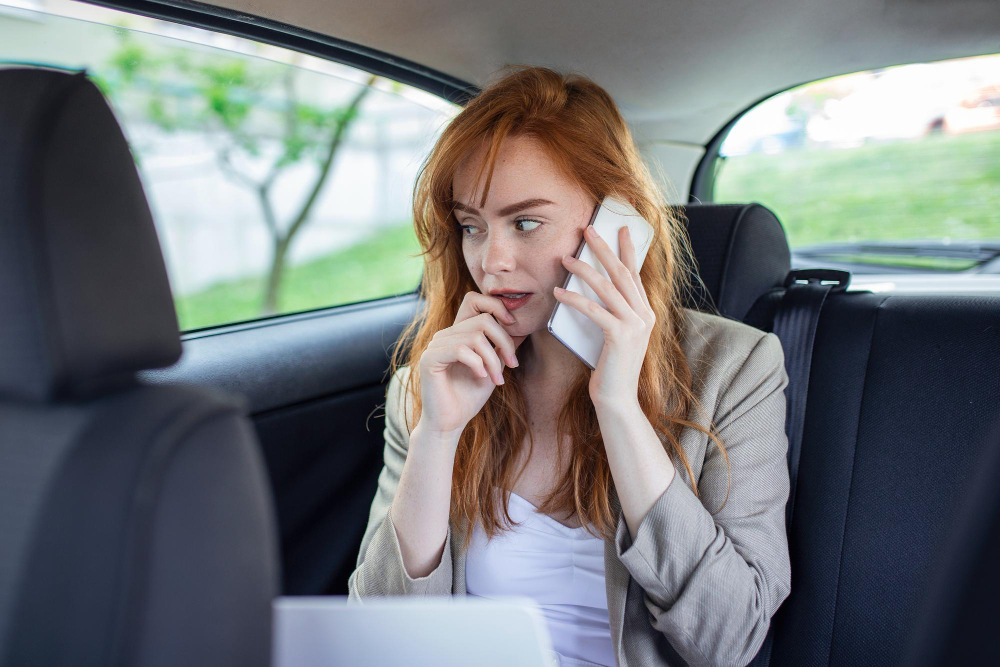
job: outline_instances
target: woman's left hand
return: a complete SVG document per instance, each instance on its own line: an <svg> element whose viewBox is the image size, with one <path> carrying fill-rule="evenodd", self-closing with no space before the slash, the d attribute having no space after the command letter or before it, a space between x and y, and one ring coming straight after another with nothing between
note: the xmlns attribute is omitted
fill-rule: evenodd
<svg viewBox="0 0 1000 667"><path fill-rule="evenodd" d="M604 331L605 343L589 384L590 395L596 407L630 407L638 404L638 380L656 317L650 305L639 275L633 243L626 227L619 229L619 245L622 259L617 258L609 245L595 232L592 225L585 229L585 239L607 272L610 280L586 263L569 256L563 256L563 265L590 286L607 307L576 292L555 288L555 298L581 312L600 327Z"/></svg>

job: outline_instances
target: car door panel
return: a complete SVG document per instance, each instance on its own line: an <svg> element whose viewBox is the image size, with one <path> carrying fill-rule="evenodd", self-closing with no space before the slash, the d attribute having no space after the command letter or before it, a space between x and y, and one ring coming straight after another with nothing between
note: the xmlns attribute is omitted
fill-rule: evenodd
<svg viewBox="0 0 1000 667"><path fill-rule="evenodd" d="M385 384L388 380L389 355L402 330L417 311L419 298L414 294L377 301L192 333L184 336L182 359L174 366L141 374L148 382L175 382L193 384L243 396L260 440L272 486L281 538L283 594L347 594L347 578L353 569L382 462Z"/></svg>

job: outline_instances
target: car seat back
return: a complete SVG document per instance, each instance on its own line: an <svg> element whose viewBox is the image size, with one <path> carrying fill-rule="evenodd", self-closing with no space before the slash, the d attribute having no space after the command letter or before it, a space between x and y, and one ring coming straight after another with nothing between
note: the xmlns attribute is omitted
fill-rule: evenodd
<svg viewBox="0 0 1000 667"><path fill-rule="evenodd" d="M773 645L754 664L789 665L888 665L902 662L910 641L970 479L989 446L988 430L1000 413L1000 295L879 294L863 291L829 293L819 316L812 355L794 515L789 530L793 590L772 621ZM702 271L727 278L716 285L756 283L757 298L747 310L746 298L712 294L715 303L728 303L729 315L770 332L784 291L760 281L761 268L734 270L726 253L700 254L696 238L700 227L716 237L715 246L744 252L729 241L753 210L764 241L755 245L773 250L774 216L758 205L736 206L692 205L685 208L694 247ZM761 256L759 262L767 266L773 259Z"/></svg>
<svg viewBox="0 0 1000 667"><path fill-rule="evenodd" d="M171 294L153 223L127 143L99 89L83 75L31 68L0 69L0 287L0 616L0 665L270 664L271 604L279 586L275 526L266 475L242 402L214 392L182 386L149 386L136 379L136 371L173 364L181 350Z"/></svg>

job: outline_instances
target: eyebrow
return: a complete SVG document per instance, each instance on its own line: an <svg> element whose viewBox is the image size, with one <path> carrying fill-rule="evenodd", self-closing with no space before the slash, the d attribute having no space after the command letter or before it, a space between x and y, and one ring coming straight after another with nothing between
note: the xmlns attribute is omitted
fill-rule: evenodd
<svg viewBox="0 0 1000 667"><path fill-rule="evenodd" d="M531 198L515 204L510 205L500 210L497 214L501 217L511 215L533 207L545 205L554 205L555 203L549 200L540 198ZM454 208L474 215L480 215L479 211L473 207L467 206L454 200L453 204Z"/></svg>

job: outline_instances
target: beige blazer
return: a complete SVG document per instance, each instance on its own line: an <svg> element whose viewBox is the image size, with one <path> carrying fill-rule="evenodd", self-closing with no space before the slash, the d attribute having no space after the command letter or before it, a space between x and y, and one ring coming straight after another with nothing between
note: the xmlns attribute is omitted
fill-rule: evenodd
<svg viewBox="0 0 1000 667"><path fill-rule="evenodd" d="M639 524L636 541L632 542L616 495L610 500L618 518L616 539L605 543L606 588L611 635L618 667L648 665L744 665L751 660L764 640L772 615L790 592L790 565L783 514L789 489L785 424L787 378L781 344L777 337L730 319L687 309L682 343L692 370L695 391L705 411L694 408L688 418L707 427L710 414L719 430L731 464L732 487L724 509L713 515L727 495L727 466L714 441L695 429L685 427L680 438L696 479L701 499L692 492L685 470L679 465L674 479ZM468 525L450 524L440 565L426 577L410 579L403 566L398 542L389 510L407 453L408 436L401 410L400 393L407 367L392 377L387 390L384 463L355 569L349 579L349 596L356 601L368 596L466 594L465 553L461 547Z"/></svg>

